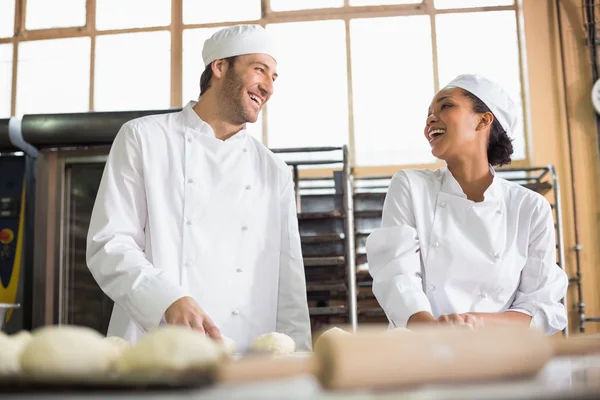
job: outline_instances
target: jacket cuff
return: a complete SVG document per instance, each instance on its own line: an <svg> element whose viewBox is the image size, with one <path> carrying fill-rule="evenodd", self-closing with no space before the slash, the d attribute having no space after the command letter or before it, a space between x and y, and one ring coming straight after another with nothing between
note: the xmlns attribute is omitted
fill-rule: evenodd
<svg viewBox="0 0 600 400"><path fill-rule="evenodd" d="M128 301L132 319L146 332L156 328L164 319L164 313L172 303L181 298L189 295L185 290L163 279L152 278L147 280L132 290Z"/></svg>

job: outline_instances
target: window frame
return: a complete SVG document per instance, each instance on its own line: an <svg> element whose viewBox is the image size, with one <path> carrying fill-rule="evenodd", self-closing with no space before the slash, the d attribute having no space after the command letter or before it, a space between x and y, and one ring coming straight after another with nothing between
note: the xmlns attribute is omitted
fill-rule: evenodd
<svg viewBox="0 0 600 400"><path fill-rule="evenodd" d="M449 9L435 9L433 0L424 0L419 4L410 4L371 6L350 6L350 0L344 0L344 7L334 8L285 11L275 12L271 10L270 0L261 0L261 16L260 20L210 23L204 24L183 24L183 0L171 0L171 24L167 26L105 30L100 31L96 29L96 0L86 0L86 25L81 27L58 28L34 30L26 30L26 0L15 0L15 25L14 35L10 38L0 38L0 43L13 43L13 61L11 103L11 115L15 114L16 108L18 59L19 43L27 41L79 37L86 36L91 38L89 109L94 111L96 36L138 32L170 31L171 37L171 56L170 103L171 107L182 107L183 43L183 31L189 29L217 27L248 23L265 26L272 23L298 22L335 19L344 21L346 32L346 61L348 85L348 143L350 150L350 160L355 176L384 176L389 175L400 169L411 168L439 168L445 164L441 161L430 164L409 164L378 166L365 166L355 165L355 140L352 79L350 21L356 18L388 17L418 15L426 15L430 18L434 80L434 91L439 90L437 45L436 36L436 15L510 10L515 11L518 41L519 65L523 110L523 121L525 136L525 160L514 160L509 167L520 167L529 166L532 158L531 139L531 127L526 70L523 19L521 2L517 0L511 6L492 6ZM268 146L267 104L263 110L262 140ZM310 170L304 171L307 176L320 176L329 170Z"/></svg>

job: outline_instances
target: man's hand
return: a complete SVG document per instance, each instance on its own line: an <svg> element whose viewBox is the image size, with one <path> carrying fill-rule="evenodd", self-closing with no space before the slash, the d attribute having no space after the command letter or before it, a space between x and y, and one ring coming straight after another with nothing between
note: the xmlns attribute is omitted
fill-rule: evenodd
<svg viewBox="0 0 600 400"><path fill-rule="evenodd" d="M473 314L465 313L463 314L456 314L442 315L438 318L438 322L445 325L451 325L459 327L473 328L479 328L483 326L483 320Z"/></svg>
<svg viewBox="0 0 600 400"><path fill-rule="evenodd" d="M432 314L428 312L424 311L422 312L418 312L414 314L408 319L407 324L407 328L411 328L418 325L431 324L437 324L438 322Z"/></svg>
<svg viewBox="0 0 600 400"><path fill-rule="evenodd" d="M179 299L172 303L165 312L165 319L168 325L176 325L187 326L198 331L206 334L216 341L221 341L222 337L220 331L208 316L192 298L187 296Z"/></svg>

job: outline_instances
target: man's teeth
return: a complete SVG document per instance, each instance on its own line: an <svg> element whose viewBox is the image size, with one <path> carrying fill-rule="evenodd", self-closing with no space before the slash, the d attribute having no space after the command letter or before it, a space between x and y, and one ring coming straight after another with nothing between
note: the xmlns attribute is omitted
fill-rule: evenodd
<svg viewBox="0 0 600 400"><path fill-rule="evenodd" d="M434 137L445 133L445 130L441 129L436 129L429 132L429 136L430 138L434 138Z"/></svg>
<svg viewBox="0 0 600 400"><path fill-rule="evenodd" d="M250 97L253 101L257 102L258 105L261 105L261 99L256 96L252 95L250 95Z"/></svg>

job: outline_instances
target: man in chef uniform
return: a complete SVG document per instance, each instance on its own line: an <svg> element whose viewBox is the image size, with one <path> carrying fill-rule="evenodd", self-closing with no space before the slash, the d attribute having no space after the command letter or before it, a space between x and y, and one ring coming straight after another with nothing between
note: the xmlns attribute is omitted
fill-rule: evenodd
<svg viewBox="0 0 600 400"><path fill-rule="evenodd" d="M220 30L205 42L202 55L206 69L202 76L200 99L187 104L181 112L143 117L125 123L118 133L110 151L91 217L87 247L87 264L100 287L115 303L107 335L120 336L134 344L145 332L165 323L192 327L220 341L223 335L235 340L238 350L245 350L258 335L277 331L291 336L299 350L310 350L311 338L305 278L291 172L285 163L247 133L245 124L255 122L261 109L273 94L277 63L272 43L263 27L244 25Z"/></svg>
<svg viewBox="0 0 600 400"><path fill-rule="evenodd" d="M565 328L567 321L566 310L560 302L566 293L569 278L556 263L555 233L551 207L542 195L496 176L493 167L508 164L513 150L511 141L520 113L519 109L502 88L490 80L478 75L460 75L434 96L428 110L424 133L434 156L445 161L448 166L437 170L401 170L393 177L385 201L381 228L374 231L367 239L367 253L370 273L373 278L373 291L393 327L410 327L416 324L449 324L468 327L512 323L528 325L539 329L550 335Z"/></svg>

